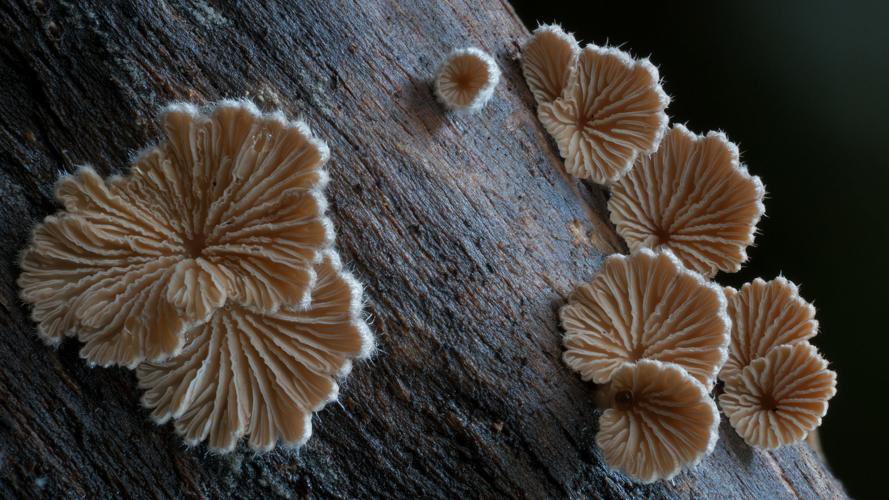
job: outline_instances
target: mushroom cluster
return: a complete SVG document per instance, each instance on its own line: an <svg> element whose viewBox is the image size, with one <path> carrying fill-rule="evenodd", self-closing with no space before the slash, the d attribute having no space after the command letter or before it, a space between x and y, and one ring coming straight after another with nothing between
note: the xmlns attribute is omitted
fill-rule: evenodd
<svg viewBox="0 0 889 500"><path fill-rule="evenodd" d="M590 44L582 49L574 38L555 25L545 25L538 28L524 47L522 65L526 80L538 104L538 117L555 141L569 173L602 184L611 184L629 171L638 156L656 150L668 121L665 110L670 100L661 87L657 68L646 59L637 60L619 49Z"/></svg>
<svg viewBox="0 0 889 500"><path fill-rule="evenodd" d="M765 186L740 163L738 148L720 131L700 136L677 124L669 127L665 110L669 100L661 87L657 69L647 60L636 60L621 50L588 45L582 49L573 36L554 24L537 28L523 47L522 70L538 107L538 117L557 145L568 173L610 187L609 212L616 229L626 242L631 254L609 256L592 282L579 285L559 313L565 333L563 361L584 379L600 385L597 400L602 409L596 441L608 464L645 483L670 477L709 453L716 441L719 417L711 391L718 390L721 408L740 435L753 446L769 449L799 441L819 425L835 392L835 374L808 341L818 331L813 307L799 297L797 287L781 277L768 283L759 279L736 290L710 282L719 272L737 272L747 260L747 248L753 244L757 224L764 213ZM716 387L717 374L724 386Z"/></svg>
<svg viewBox="0 0 889 500"><path fill-rule="evenodd" d="M54 194L65 209L38 224L21 259L20 296L31 305L41 339L54 346L67 336L76 336L83 344L80 354L90 365L136 367L140 387L146 390L142 401L159 423L175 418L177 431L192 445L208 439L210 448L228 452L247 434L251 448L268 450L279 441L297 446L309 438L311 414L337 396L337 381L349 371L352 359L368 356L374 342L361 314L361 286L340 265L332 246L334 234L322 190L328 179L323 166L330 153L302 122L289 122L281 113L264 114L249 102L225 101L203 109L187 104L171 104L160 116L165 140L137 155L127 175L103 179L89 166L59 180Z"/></svg>
<svg viewBox="0 0 889 500"><path fill-rule="evenodd" d="M568 173L610 187L612 195L608 203L612 221L632 252L640 248L668 248L689 268L711 278L719 271L736 272L747 259L746 248L753 243L756 227L763 214L765 189L758 177L750 175L740 162L738 148L718 131L700 137L680 125L669 127L666 108L670 100L662 88L657 68L647 59L637 60L621 50L588 45L581 50L577 41L556 24L538 27L524 46L522 65L526 81L538 105L538 117L557 145Z"/></svg>
<svg viewBox="0 0 889 500"><path fill-rule="evenodd" d="M682 265L668 250L658 252L642 249L628 256L616 254L609 257L591 283L580 285L559 313L565 332L563 361L585 379L601 385L598 399L602 408L596 441L608 464L643 482L670 478L686 467L695 464L712 451L718 436L718 410L709 393L727 356L730 333L725 297L718 287Z"/></svg>
<svg viewBox="0 0 889 500"><path fill-rule="evenodd" d="M725 382L724 391L719 398L720 406L732 425L748 444L765 449L772 449L799 442L819 426L828 408L828 402L836 393L836 375L809 340L817 334L818 325L814 307L799 296L798 287L781 277L768 282L757 279L738 290L727 288L728 310L733 321L729 357L719 376Z"/></svg>

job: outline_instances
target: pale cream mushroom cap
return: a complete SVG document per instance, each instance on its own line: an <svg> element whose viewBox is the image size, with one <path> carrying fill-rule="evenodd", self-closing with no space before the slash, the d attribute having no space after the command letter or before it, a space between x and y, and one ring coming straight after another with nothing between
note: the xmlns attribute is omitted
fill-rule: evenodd
<svg viewBox="0 0 889 500"><path fill-rule="evenodd" d="M819 329L814 306L801 298L796 285L782 277L767 282L759 278L751 282L743 285L739 291L727 286L725 290L727 301L727 310L732 322L732 332L728 358L719 375L720 379L727 380L738 375L752 360L763 356L773 348L781 345L798 343L814 337Z"/></svg>
<svg viewBox="0 0 889 500"><path fill-rule="evenodd" d="M568 173L601 184L611 184L628 172L639 154L654 152L663 135L669 119L664 111L670 100L661 87L657 68L646 59L636 60L626 53L615 48L600 47L590 44L580 52L576 69L561 96L553 101L540 104L538 111L539 119L556 142Z"/></svg>
<svg viewBox="0 0 889 500"><path fill-rule="evenodd" d="M705 386L711 387L727 356L730 328L724 295L720 289L697 274L684 268L673 255L643 249L629 256L616 254L608 258L592 282L578 286L559 314L565 331L563 360L570 367L580 373L583 379L600 384L608 382L621 367L647 358L677 364Z"/></svg>
<svg viewBox="0 0 889 500"><path fill-rule="evenodd" d="M128 175L104 181L89 167L58 181L56 196L66 209L39 224L21 258L22 273L18 281L22 298L32 306L40 337L55 345L65 336L76 336L85 343L80 355L92 364L134 366L144 359L161 360L181 350L184 330L207 319L227 301L273 311L285 304L307 304L319 252L333 240L332 224L324 217L325 201L320 191L328 177L322 167L328 156L327 146L315 139L304 124L289 122L280 114L262 114L250 102L226 101L202 111L189 104L170 105L160 116L165 140L137 156Z"/></svg>
<svg viewBox="0 0 889 500"><path fill-rule="evenodd" d="M438 70L434 84L436 96L448 109L475 112L481 109L492 96L495 88L500 78L500 71L494 59L488 53L476 48L456 49L443 61Z"/></svg>
<svg viewBox="0 0 889 500"><path fill-rule="evenodd" d="M373 349L373 339L361 313L361 288L357 281L342 270L338 258L329 252L317 269L318 277L308 309L282 308L274 312L261 312L233 304L217 310L208 322L187 332L188 343L179 355L161 363L144 363L136 369L140 388L145 389L141 404L152 410L152 417L159 425L174 418L176 431L192 446L206 440L211 450L230 452L244 435L248 436L248 446L258 450L269 450L279 442L289 446L301 446L311 435L311 415L338 396L338 380L348 374L353 359L367 357Z"/></svg>
<svg viewBox="0 0 889 500"><path fill-rule="evenodd" d="M765 190L759 178L751 175L739 162L738 148L721 133L711 132L704 136L695 135L681 125L673 125L654 155L640 157L634 169L612 187L612 195L608 203L611 220L632 251L641 248L668 248L689 268L711 278L717 271L736 272L747 259L746 248L753 243L757 223L764 212L763 198Z"/></svg>
<svg viewBox="0 0 889 500"><path fill-rule="evenodd" d="M706 388L677 365L649 360L643 360L633 365L625 365L616 371L608 387L610 406L600 417L596 444L602 450L608 466L622 471L636 480L647 483L672 477L683 469L697 464L713 450L718 439L719 413Z"/></svg>
<svg viewBox="0 0 889 500"><path fill-rule="evenodd" d="M578 43L572 35L563 31L559 25L542 25L537 28L524 46L522 52L522 67L525 79L538 104L551 102L560 96L563 90L567 85L574 71L580 49Z"/></svg>
<svg viewBox="0 0 889 500"><path fill-rule="evenodd" d="M796 344L779 346L769 351L765 356L756 359L742 369L739 375L726 382L725 391L719 398L720 407L740 436L750 445L766 449L773 449L803 440L807 434L818 427L828 408L828 401L836 394L836 375L812 345L805 341Z"/></svg>

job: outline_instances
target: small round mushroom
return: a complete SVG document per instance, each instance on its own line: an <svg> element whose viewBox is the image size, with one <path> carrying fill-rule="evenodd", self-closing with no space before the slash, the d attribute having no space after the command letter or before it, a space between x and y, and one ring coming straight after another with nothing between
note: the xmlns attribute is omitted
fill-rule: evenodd
<svg viewBox="0 0 889 500"><path fill-rule="evenodd" d="M808 340L817 334L818 328L814 306L801 298L796 285L782 277L767 282L758 278L736 290L730 287L725 288L727 300L727 310L732 322L732 332L728 360L721 370L719 378L725 381L738 375L752 360L763 356L776 346L787 344L792 344Z"/></svg>
<svg viewBox="0 0 889 500"><path fill-rule="evenodd" d="M31 305L41 339L56 346L65 336L77 336L84 344L80 354L91 364L136 366L142 359L161 360L180 352L186 329L204 322L227 301L272 312L285 305L307 305L314 276L313 265L333 237L332 225L324 215L326 203L321 192L328 176L322 167L328 156L327 146L312 135L305 123L287 121L281 113L263 114L250 102L224 101L201 110L189 104L172 104L160 115L165 141L138 154L128 174L105 181L88 166L58 182L55 194L66 210L45 219L34 231L32 241L22 256L19 283L23 300Z"/></svg>
<svg viewBox="0 0 889 500"><path fill-rule="evenodd" d="M727 355L730 331L724 295L720 289L697 274L684 268L672 254L643 249L629 256L616 254L609 257L596 277L589 283L578 286L559 314L565 331L563 360L570 367L580 373L583 379L599 384L608 382L620 367L646 359L653 359L677 364L705 386L711 387Z"/></svg>
<svg viewBox="0 0 889 500"><path fill-rule="evenodd" d="M668 133L655 154L641 157L633 170L614 185L608 205L612 222L631 250L642 248L668 248L688 267L708 277L714 276L717 271L736 272L747 259L746 248L753 243L756 226L764 211L763 199L765 191L759 178L751 175L739 162L738 148L721 133L711 132L704 137L693 134L681 125L675 125Z"/></svg>
<svg viewBox="0 0 889 500"><path fill-rule="evenodd" d="M500 71L492 57L482 50L475 48L455 49L440 66L435 79L435 92L438 98L448 109L475 112L480 110L492 96L500 77Z"/></svg>
<svg viewBox="0 0 889 500"><path fill-rule="evenodd" d="M715 404L708 394L708 389L676 365L649 360L643 360L633 365L625 365L615 372L611 382L606 388L610 405L600 417L596 444L602 449L607 465L622 471L638 481L648 483L661 479L669 479L686 467L693 466L713 450L718 438L719 415Z"/></svg>
<svg viewBox="0 0 889 500"><path fill-rule="evenodd" d="M348 375L353 359L367 357L373 348L373 338L361 317L361 287L351 276L343 272L337 256L329 251L316 269L318 277L308 309L283 308L273 312L264 312L234 304L218 309L207 323L188 331L186 347L179 355L161 363L144 363L136 369L140 388L145 390L141 403L152 411L152 419L160 425L174 418L176 431L192 446L207 440L209 448L221 452L231 451L242 436L247 435L249 447L258 450L270 450L279 441L289 446L301 446L311 435L311 415L338 396L337 380Z"/></svg>
<svg viewBox="0 0 889 500"><path fill-rule="evenodd" d="M821 424L821 420L828 410L828 402L836 393L836 375L812 345L805 341L796 344L778 346L742 369L739 375L725 382L725 391L719 398L720 407L740 436L750 445L766 449L773 449L800 441Z"/></svg>
<svg viewBox="0 0 889 500"><path fill-rule="evenodd" d="M563 31L559 25L539 25L522 49L522 67L525 79L538 104L549 103L559 97L570 80L575 68L580 50L578 43L572 35Z"/></svg>
<svg viewBox="0 0 889 500"><path fill-rule="evenodd" d="M660 85L657 68L646 59L636 61L628 54L615 48L604 48L590 44L583 49L579 56L576 69L562 95L553 101L540 104L538 111L539 119L556 142L568 173L601 184L612 184L629 170L640 153L649 153L655 150L664 133L668 120L665 109L670 101Z"/></svg>

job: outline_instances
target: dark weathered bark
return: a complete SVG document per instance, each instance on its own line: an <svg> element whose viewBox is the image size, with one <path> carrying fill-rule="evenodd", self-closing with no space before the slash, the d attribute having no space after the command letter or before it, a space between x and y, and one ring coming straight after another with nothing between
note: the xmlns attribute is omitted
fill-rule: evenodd
<svg viewBox="0 0 889 500"><path fill-rule="evenodd" d="M604 255L623 248L604 215L604 195L565 176L556 152L537 121L515 57L526 30L506 3L491 1L331 2L311 1L283 7L250 0L237 9L204 1L192 3L139 1L107 7L39 0L0 5L0 453L0 478L5 496L108 496L128 493L138 497L254 495L370 496L385 495L476 496L736 496L740 497L841 496L842 488L805 445L770 453L751 451L725 424L717 451L695 470L644 488L606 470L592 441L597 427L591 387L563 366L556 310L575 284L592 276ZM78 357L74 340L55 351L39 342L15 287L17 251L27 243L30 226L56 209L49 192L57 174L89 161L105 174L126 169L129 154L157 137L155 110L170 100L204 101L243 96L305 118L331 146L329 199L343 257L367 286L367 307L381 348L373 360L357 365L341 391L340 401L316 415L314 436L299 453L281 450L262 456L243 449L224 457L185 447L169 426L155 427L141 408L133 374L123 369L89 369ZM432 97L428 78L451 47L477 45L494 54L504 73L492 103L478 115L446 115Z"/></svg>

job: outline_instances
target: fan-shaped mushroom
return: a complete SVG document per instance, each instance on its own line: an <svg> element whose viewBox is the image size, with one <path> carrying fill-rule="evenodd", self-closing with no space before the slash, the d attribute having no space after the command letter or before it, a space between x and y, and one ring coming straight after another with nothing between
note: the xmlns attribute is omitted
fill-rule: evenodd
<svg viewBox="0 0 889 500"><path fill-rule="evenodd" d="M742 286L740 290L727 287L725 291L727 299L727 310L732 322L732 331L728 358L719 375L720 379L727 380L735 376L754 359L761 357L777 346L805 341L815 336L818 329L814 306L800 297L797 286L782 277L767 282L759 278Z"/></svg>
<svg viewBox="0 0 889 500"><path fill-rule="evenodd" d="M324 216L325 202L319 191L328 178L322 167L328 156L327 146L313 137L305 124L289 122L280 114L263 115L250 103L225 101L205 113L188 104L170 105L160 117L167 140L139 155L128 175L105 182L89 167L59 181L55 194L66 210L48 218L35 229L31 244L23 253L19 283L23 300L34 305L33 314L43 340L56 345L64 336L76 334L85 344L80 354L91 363L134 366L144 359L160 360L181 350L184 329L207 320L227 299L244 306L273 311L284 305L306 305L314 275L312 268L320 252L332 239L332 226Z"/></svg>
<svg viewBox="0 0 889 500"><path fill-rule="evenodd" d="M311 414L338 396L337 377L344 377L351 368L351 359L366 357L372 349L373 339L361 317L361 287L351 276L343 272L336 256L329 252L317 269L318 279L312 294L312 303L307 309L281 308L274 312L263 312L235 304L217 310L206 324L194 328L187 333L188 343L179 355L161 363L143 363L137 370L140 388L145 389L142 405L153 410L152 417L159 424L175 418L175 428L191 446L207 439L210 448L224 452L232 450L242 436L249 435L249 447L267 451L279 441L296 446L303 444L311 434Z"/></svg>
<svg viewBox="0 0 889 500"><path fill-rule="evenodd" d="M746 247L752 244L757 223L764 212L763 198L765 191L759 177L751 176L739 162L738 148L721 133L711 132L704 137L697 136L680 125L676 125L668 132L655 155L641 157L632 171L613 186L611 198L608 203L612 221L632 251L641 248L669 248L689 268L711 278L717 271L736 272L747 259Z"/></svg>
<svg viewBox="0 0 889 500"><path fill-rule="evenodd" d="M607 383L621 366L645 359L653 359L677 364L705 386L711 387L725 359L730 330L724 295L720 289L697 274L686 269L669 252L657 253L643 249L628 257L619 254L610 256L592 282L578 286L560 313L562 324L565 330L563 359L567 365L581 374L584 380L591 380L596 383Z"/></svg>
<svg viewBox="0 0 889 500"><path fill-rule="evenodd" d="M555 140L568 172L576 177L589 178L599 184L612 184L632 167L637 155L655 150L664 132L668 119L665 112L669 99L660 86L657 69L646 59L638 61L616 48L604 48L589 44L579 54L576 71L558 99L540 104L537 112L542 123Z"/></svg>
<svg viewBox="0 0 889 500"><path fill-rule="evenodd" d="M626 473L637 480L647 483L662 479L669 479L684 468L695 464L712 451L718 438L719 413L706 388L677 365L649 360L642 360L633 365L625 365L615 371L610 384L601 390L607 390L610 407L604 411L599 420L599 431L596 437L597 446L602 449L607 464Z"/></svg>
<svg viewBox="0 0 889 500"><path fill-rule="evenodd" d="M563 31L559 25L542 25L537 28L523 47L522 56L522 67L525 79L538 104L551 102L560 96L563 90L567 85L574 71L580 49L578 43L572 35Z"/></svg>
<svg viewBox="0 0 889 500"><path fill-rule="evenodd" d="M475 112L481 109L492 96L500 77L500 71L492 57L482 50L475 48L455 49L440 66L435 81L435 92L439 99L448 109Z"/></svg>
<svg viewBox="0 0 889 500"><path fill-rule="evenodd" d="M720 406L737 432L747 443L760 448L771 449L797 442L805 438L808 433L819 426L828 408L828 402L835 394L836 374L827 368L827 363L812 345L805 341L790 345L783 345L772 349L764 356L754 360L740 371L739 375L725 382L725 391L719 398Z"/></svg>

